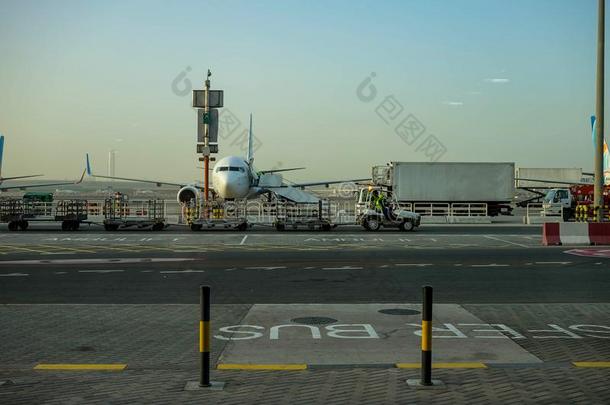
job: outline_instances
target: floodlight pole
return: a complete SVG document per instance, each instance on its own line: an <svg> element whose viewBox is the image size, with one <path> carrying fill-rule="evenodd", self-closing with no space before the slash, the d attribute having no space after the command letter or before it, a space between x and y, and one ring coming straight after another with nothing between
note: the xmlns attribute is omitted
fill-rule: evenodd
<svg viewBox="0 0 610 405"><path fill-rule="evenodd" d="M206 219L208 212L209 189L209 161L210 157L209 138L209 100L210 80L211 72L208 68L207 76L205 81L204 100L204 153L203 151L204 159L204 199L205 203L204 208L204 215Z"/></svg>
<svg viewBox="0 0 610 405"><path fill-rule="evenodd" d="M603 216L603 191L604 183L603 160L604 128L604 62L605 32L605 0L598 0L598 27L597 50L596 99L595 126L595 156L594 163L595 167L594 178L594 210L596 222L602 222Z"/></svg>

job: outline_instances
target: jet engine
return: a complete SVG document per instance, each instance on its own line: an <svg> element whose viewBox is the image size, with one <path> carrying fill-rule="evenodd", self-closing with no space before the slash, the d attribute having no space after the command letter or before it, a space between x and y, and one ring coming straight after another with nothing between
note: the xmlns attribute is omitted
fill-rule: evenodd
<svg viewBox="0 0 610 405"><path fill-rule="evenodd" d="M194 200L195 201L197 200L199 193L198 189L193 186L185 186L180 189L177 194L177 201L180 203L188 203Z"/></svg>

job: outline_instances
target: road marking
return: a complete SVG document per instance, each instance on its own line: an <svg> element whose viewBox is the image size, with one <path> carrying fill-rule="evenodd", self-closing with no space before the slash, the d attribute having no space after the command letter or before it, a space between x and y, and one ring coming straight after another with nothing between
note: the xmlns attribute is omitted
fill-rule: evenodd
<svg viewBox="0 0 610 405"><path fill-rule="evenodd" d="M572 364L577 367L598 368L609 368L610 366L610 362L598 361L600 362L573 362Z"/></svg>
<svg viewBox="0 0 610 405"><path fill-rule="evenodd" d="M559 264L564 265L571 264L571 262L566 262L558 261L552 262L554 261L550 261L546 262L535 262L535 264L543 264L541 265L548 264Z"/></svg>
<svg viewBox="0 0 610 405"><path fill-rule="evenodd" d="M244 245L245 242L248 237L248 235L245 235L239 244L240 245Z"/></svg>
<svg viewBox="0 0 610 405"><path fill-rule="evenodd" d="M6 264L17 265L44 264L44 265L53 264L89 264L112 263L139 263L143 262L147 263L154 262L172 262L193 261L193 258L116 258L100 259L92 258L90 259L68 259L46 260L26 260L4 261L0 261L0 265Z"/></svg>
<svg viewBox="0 0 610 405"><path fill-rule="evenodd" d="M264 266L260 266L258 267L247 267L244 269L251 270L269 270L282 269L286 269L286 266L270 266L268 267Z"/></svg>
<svg viewBox="0 0 610 405"><path fill-rule="evenodd" d="M77 371L98 370L107 371L123 371L127 366L127 364L39 364L34 367L34 370L56 370Z"/></svg>
<svg viewBox="0 0 610 405"><path fill-rule="evenodd" d="M23 273L9 273L7 274L0 274L0 277L22 277L29 276L29 274Z"/></svg>
<svg viewBox="0 0 610 405"><path fill-rule="evenodd" d="M525 248L529 248L530 246L514 242L499 238L488 235L483 235L485 238L501 242L517 246Z"/></svg>
<svg viewBox="0 0 610 405"><path fill-rule="evenodd" d="M488 368L484 363L476 362L462 362L448 363L432 362L432 368L442 368L446 369L465 368ZM401 368L412 369L421 368L421 363L396 363L395 366L397 368Z"/></svg>
<svg viewBox="0 0 610 405"><path fill-rule="evenodd" d="M500 264L493 263L489 264L478 264L470 265L470 267L507 267L510 265L506 264Z"/></svg>
<svg viewBox="0 0 610 405"><path fill-rule="evenodd" d="M120 270L110 269L108 270L80 270L77 272L82 273L111 273L120 272L124 272L124 270Z"/></svg>
<svg viewBox="0 0 610 405"><path fill-rule="evenodd" d="M411 266L420 267L431 266L434 264L428 263L398 263L394 265L397 266Z"/></svg>
<svg viewBox="0 0 610 405"><path fill-rule="evenodd" d="M172 274L191 273L202 273L206 271L204 270L194 270L188 269L190 270L180 270L160 271L160 273L165 274Z"/></svg>
<svg viewBox="0 0 610 405"><path fill-rule="evenodd" d="M94 251L82 249L73 248L61 245L55 245L57 246L50 245L46 245L40 244L42 245L37 245L39 246L46 247L51 249L60 250L65 249L63 250L68 250L73 252L86 253L95 253ZM60 252L59 252L57 253L62 253Z"/></svg>
<svg viewBox="0 0 610 405"><path fill-rule="evenodd" d="M343 266L341 267L323 267L322 270L350 270L363 269L363 267L355 266Z"/></svg>
<svg viewBox="0 0 610 405"><path fill-rule="evenodd" d="M67 274L67 272L61 271L57 272L54 272L54 274Z"/></svg>
<svg viewBox="0 0 610 405"><path fill-rule="evenodd" d="M307 364L219 364L217 367L218 370L281 370L298 371L307 369Z"/></svg>
<svg viewBox="0 0 610 405"><path fill-rule="evenodd" d="M7 248L21 250L29 252L42 253L49 253L46 251L20 247L11 245L4 245L5 248Z"/></svg>
<svg viewBox="0 0 610 405"><path fill-rule="evenodd" d="M151 270L144 270L139 272L143 273L149 273L153 271Z"/></svg>

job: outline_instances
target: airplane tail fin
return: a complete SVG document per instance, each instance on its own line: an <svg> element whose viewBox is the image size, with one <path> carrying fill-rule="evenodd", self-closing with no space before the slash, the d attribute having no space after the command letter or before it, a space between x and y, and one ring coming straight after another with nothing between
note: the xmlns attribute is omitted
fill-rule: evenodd
<svg viewBox="0 0 610 405"><path fill-rule="evenodd" d="M249 165L252 166L254 160L253 151L253 142L252 121L252 114L250 114L249 130L248 137L248 145L247 160Z"/></svg>
<svg viewBox="0 0 610 405"><path fill-rule="evenodd" d="M2 178L2 174L1 176L2 170L3 150L4 148L4 136L2 135L0 135L0 179Z"/></svg>
<svg viewBox="0 0 610 405"><path fill-rule="evenodd" d="M604 184L609 184L610 180L610 151L607 144L606 140L604 138L603 145L603 166L604 180ZM594 146L595 148L597 135L596 126L596 117L592 114L591 118L592 138Z"/></svg>
<svg viewBox="0 0 610 405"><path fill-rule="evenodd" d="M86 173L88 176L92 176L91 166L90 164L89 155L87 152L86 157L86 170L85 168Z"/></svg>

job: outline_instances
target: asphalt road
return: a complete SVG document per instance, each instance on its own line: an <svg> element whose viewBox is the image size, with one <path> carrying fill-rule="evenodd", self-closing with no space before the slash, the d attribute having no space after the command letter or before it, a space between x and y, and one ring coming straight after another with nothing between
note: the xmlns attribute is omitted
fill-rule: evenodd
<svg viewBox="0 0 610 405"><path fill-rule="evenodd" d="M581 257L566 253L569 248L503 246L451 249L443 246L420 249L411 249L391 245L369 249L350 246L324 250L278 250L260 249L178 253L167 251L133 253L106 251L93 255L17 255L0 261L0 303L198 303L198 284L210 284L213 289L213 300L217 303L265 303L418 302L422 284L434 285L436 303L608 302L610 298L610 262L604 258Z"/></svg>

